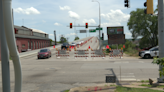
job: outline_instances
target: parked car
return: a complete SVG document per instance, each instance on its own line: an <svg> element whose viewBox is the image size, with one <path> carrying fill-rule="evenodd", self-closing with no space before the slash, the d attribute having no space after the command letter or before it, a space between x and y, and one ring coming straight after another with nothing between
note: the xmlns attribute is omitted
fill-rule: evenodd
<svg viewBox="0 0 164 92"><path fill-rule="evenodd" d="M48 49L41 49L38 53L37 57L38 55L38 59L43 58L47 58L51 57L51 51Z"/></svg>
<svg viewBox="0 0 164 92"><path fill-rule="evenodd" d="M64 43L61 45L61 49L65 49L64 48L66 49L69 48L70 44L69 46L69 43Z"/></svg>
<svg viewBox="0 0 164 92"><path fill-rule="evenodd" d="M160 47L157 46L155 47L154 47L148 50L141 51L139 52L139 56L143 58L150 58L156 56L158 57L159 56L159 52L158 48Z"/></svg>

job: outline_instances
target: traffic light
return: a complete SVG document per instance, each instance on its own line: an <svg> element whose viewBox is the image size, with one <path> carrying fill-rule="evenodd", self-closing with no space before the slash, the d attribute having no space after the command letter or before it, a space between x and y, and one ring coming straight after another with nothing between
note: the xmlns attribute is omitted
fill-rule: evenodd
<svg viewBox="0 0 164 92"><path fill-rule="evenodd" d="M72 23L70 23L70 28L72 28Z"/></svg>
<svg viewBox="0 0 164 92"><path fill-rule="evenodd" d="M144 6L147 7L144 11L145 14L153 14L154 13L153 8L153 0L146 0L148 1L144 3Z"/></svg>
<svg viewBox="0 0 164 92"><path fill-rule="evenodd" d="M85 27L88 28L88 24L87 22Z"/></svg>
<svg viewBox="0 0 164 92"><path fill-rule="evenodd" d="M128 9L129 5L129 0L125 0L125 7L127 7Z"/></svg>
<svg viewBox="0 0 164 92"><path fill-rule="evenodd" d="M102 33L102 40L104 40L104 33Z"/></svg>

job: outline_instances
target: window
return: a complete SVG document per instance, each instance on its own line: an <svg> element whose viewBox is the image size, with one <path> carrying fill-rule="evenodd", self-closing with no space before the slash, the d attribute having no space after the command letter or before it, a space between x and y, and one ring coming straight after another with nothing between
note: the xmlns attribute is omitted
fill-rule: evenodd
<svg viewBox="0 0 164 92"><path fill-rule="evenodd" d="M22 44L22 48L26 47L25 46L25 44Z"/></svg>
<svg viewBox="0 0 164 92"><path fill-rule="evenodd" d="M36 44L36 49L38 49L38 40Z"/></svg>
<svg viewBox="0 0 164 92"><path fill-rule="evenodd" d="M29 40L28 42L28 49L30 49Z"/></svg>
<svg viewBox="0 0 164 92"><path fill-rule="evenodd" d="M35 40L34 42L34 50L35 48Z"/></svg>
<svg viewBox="0 0 164 92"><path fill-rule="evenodd" d="M31 40L31 49L33 49L33 45Z"/></svg>

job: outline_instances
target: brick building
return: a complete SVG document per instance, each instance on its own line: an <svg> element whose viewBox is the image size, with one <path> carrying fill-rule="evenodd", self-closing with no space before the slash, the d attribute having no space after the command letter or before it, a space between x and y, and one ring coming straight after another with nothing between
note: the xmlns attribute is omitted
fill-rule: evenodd
<svg viewBox="0 0 164 92"><path fill-rule="evenodd" d="M31 50L39 49L41 48L48 47L50 46L50 42L49 35L46 33L40 30L29 28L28 28L24 26L18 26L14 25L14 27L16 42L17 48L19 53L24 52ZM0 61L1 59L1 54L0 56Z"/></svg>

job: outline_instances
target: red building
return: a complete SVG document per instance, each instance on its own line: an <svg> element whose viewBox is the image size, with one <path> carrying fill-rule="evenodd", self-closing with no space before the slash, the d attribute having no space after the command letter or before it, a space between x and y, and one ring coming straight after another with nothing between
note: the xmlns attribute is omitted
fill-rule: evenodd
<svg viewBox="0 0 164 92"><path fill-rule="evenodd" d="M50 45L50 40L48 34L40 30L29 28L28 28L24 26L18 26L14 25L14 27L16 42L17 48L19 53L31 50L40 49L40 48L49 47ZM1 54L0 56L0 61L1 59Z"/></svg>

